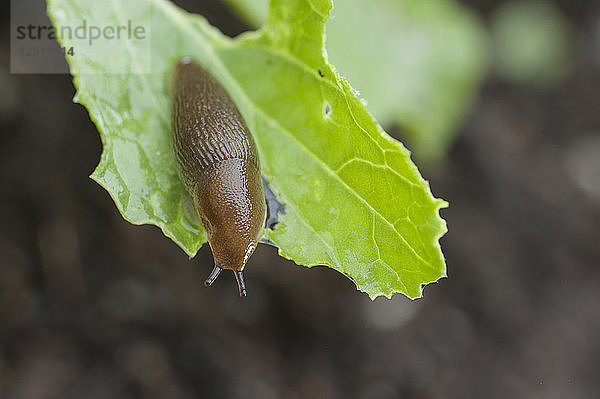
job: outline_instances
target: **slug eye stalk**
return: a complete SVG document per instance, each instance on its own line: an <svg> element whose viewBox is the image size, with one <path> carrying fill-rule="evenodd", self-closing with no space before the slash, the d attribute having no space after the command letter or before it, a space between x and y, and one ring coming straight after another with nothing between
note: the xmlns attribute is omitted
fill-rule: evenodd
<svg viewBox="0 0 600 399"><path fill-rule="evenodd" d="M243 272L241 271L234 271L234 273L238 286L240 297L244 297L247 296L247 292L244 279ZM223 269L219 266L215 266L210 274L206 280L205 279L204 285L207 287L211 286L218 277Z"/></svg>
<svg viewBox="0 0 600 399"><path fill-rule="evenodd" d="M205 282L205 286L210 286L224 269L233 270L241 296L246 296L246 288L242 271L257 245L265 220L266 208L258 155L254 141L241 114L223 87L209 72L189 57L184 57L173 67L171 78L172 114L171 138L180 177L186 189L193 199L197 214L207 234L214 260L215 267Z"/></svg>
<svg viewBox="0 0 600 399"><path fill-rule="evenodd" d="M247 294L244 278L243 273L242 271L234 271L234 272L238 286L240 297L245 297Z"/></svg>
<svg viewBox="0 0 600 399"><path fill-rule="evenodd" d="M218 266L214 266L214 267L211 273L205 281L204 284L207 287L211 286L213 283L218 277L223 269L222 268Z"/></svg>

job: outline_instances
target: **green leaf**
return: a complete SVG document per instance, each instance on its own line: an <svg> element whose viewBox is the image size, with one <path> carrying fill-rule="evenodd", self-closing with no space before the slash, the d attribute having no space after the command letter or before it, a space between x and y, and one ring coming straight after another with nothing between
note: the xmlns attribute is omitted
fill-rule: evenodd
<svg viewBox="0 0 600 399"><path fill-rule="evenodd" d="M478 18L465 7L451 0L341 0L335 2L334 17L326 24L328 57L368 102L369 109L384 126L398 125L408 139L418 158L424 162L435 164L445 155L474 99L487 67L488 55L487 35ZM263 22L268 0L224 0L252 26L258 26Z"/></svg>
<svg viewBox="0 0 600 399"><path fill-rule="evenodd" d="M238 106L255 138L261 159L262 172L286 210L275 230L266 230L264 235L278 246L280 254L304 266L327 265L350 277L359 289L373 297L401 292L412 298L421 296L423 285L445 276L445 265L438 241L447 228L437 212L447 203L432 196L428 184L419 174L406 149L382 130L347 83L325 59L323 47L323 29L331 8L331 0L273 0L267 24L263 30L231 40L209 25L203 17L186 13L167 1L113 0L107 3L78 0L49 0L49 13L57 27L80 24L84 15L95 25L121 25L129 21L149 25L150 40L124 40L89 47L83 39L61 37L62 45L75 47L76 55L69 60L80 102L87 107L103 138L104 149L101 162L91 177L105 187L126 219L135 224L150 223L158 226L192 257L206 239L177 176L169 141L170 106L167 91L168 71L181 56L193 56L220 80ZM116 64L121 69L130 69L128 73L110 74ZM149 3L152 10L143 11Z"/></svg>

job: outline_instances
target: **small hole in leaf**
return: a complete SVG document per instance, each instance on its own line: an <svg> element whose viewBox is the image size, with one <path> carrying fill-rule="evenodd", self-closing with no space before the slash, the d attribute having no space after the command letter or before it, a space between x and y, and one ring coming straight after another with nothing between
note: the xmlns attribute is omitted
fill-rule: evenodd
<svg viewBox="0 0 600 399"><path fill-rule="evenodd" d="M323 115L325 118L329 118L331 116L332 110L331 106L330 105L326 100L323 105Z"/></svg>

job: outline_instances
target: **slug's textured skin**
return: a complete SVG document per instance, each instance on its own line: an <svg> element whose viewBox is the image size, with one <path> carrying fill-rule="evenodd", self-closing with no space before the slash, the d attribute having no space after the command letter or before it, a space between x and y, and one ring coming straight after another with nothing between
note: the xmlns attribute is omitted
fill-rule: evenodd
<svg viewBox="0 0 600 399"><path fill-rule="evenodd" d="M195 207L207 235L216 266L205 284L210 286L222 269L234 270L242 296L246 294L242 273L247 261L256 247L265 219L265 200L256 146L242 116L224 89L209 72L189 58L183 58L174 66L171 77L171 88L173 105L172 116L172 141L181 179L194 201Z"/></svg>

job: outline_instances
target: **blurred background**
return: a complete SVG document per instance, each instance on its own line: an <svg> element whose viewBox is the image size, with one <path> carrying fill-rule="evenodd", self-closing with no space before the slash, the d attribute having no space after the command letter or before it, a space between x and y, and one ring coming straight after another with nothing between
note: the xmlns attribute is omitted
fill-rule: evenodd
<svg viewBox="0 0 600 399"><path fill-rule="evenodd" d="M526 1L470 0L457 3L480 28L478 43L483 43L470 81L460 81L473 88L451 125L456 127L433 156L419 150L418 132L399 121L386 122L387 130L412 148L435 195L450 201L450 207L442 211L450 230L441 240L450 276L425 288L424 298L412 302L400 295L371 301L338 272L322 267L305 269L279 257L271 246L259 246L246 272L249 296L240 300L232 276L221 277L210 290L201 285L213 264L206 245L192 261L154 226L133 226L123 220L107 193L87 177L98 163L102 142L84 108L71 102L74 92L70 75L10 75L9 4L2 2L0 51L0 399L75 398L489 398L593 398L600 392L600 127L600 3L594 0ZM202 14L232 37L253 24L220 1L176 0L185 9Z"/></svg>

